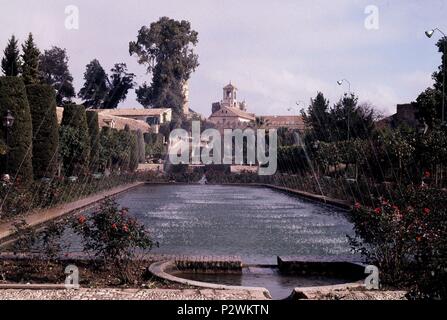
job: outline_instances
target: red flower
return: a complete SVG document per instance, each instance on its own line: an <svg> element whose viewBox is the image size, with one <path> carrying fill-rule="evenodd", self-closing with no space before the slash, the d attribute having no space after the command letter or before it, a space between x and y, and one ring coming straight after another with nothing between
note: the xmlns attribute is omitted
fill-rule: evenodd
<svg viewBox="0 0 447 320"><path fill-rule="evenodd" d="M85 216L83 215L82 215L78 218L78 222L81 224L84 224L86 221L87 220Z"/></svg>
<svg viewBox="0 0 447 320"><path fill-rule="evenodd" d="M431 211L429 208L424 208L423 211L425 215L429 215Z"/></svg>
<svg viewBox="0 0 447 320"><path fill-rule="evenodd" d="M424 177L426 178L430 178L431 177L431 173L429 171L425 171L424 173Z"/></svg>
<svg viewBox="0 0 447 320"><path fill-rule="evenodd" d="M123 227L123 231L127 233L128 232L129 232L128 226L125 224Z"/></svg>
<svg viewBox="0 0 447 320"><path fill-rule="evenodd" d="M355 209L360 209L361 208L361 204L358 202L356 202L354 206Z"/></svg>
<svg viewBox="0 0 447 320"><path fill-rule="evenodd" d="M422 240L422 236L417 236L416 239L417 242L421 242Z"/></svg>
<svg viewBox="0 0 447 320"><path fill-rule="evenodd" d="M382 209L381 208L378 208L374 209L374 212L378 215L380 215L382 213Z"/></svg>
<svg viewBox="0 0 447 320"><path fill-rule="evenodd" d="M111 227L115 230L117 230L118 229L116 223L114 223L114 225L113 223Z"/></svg>

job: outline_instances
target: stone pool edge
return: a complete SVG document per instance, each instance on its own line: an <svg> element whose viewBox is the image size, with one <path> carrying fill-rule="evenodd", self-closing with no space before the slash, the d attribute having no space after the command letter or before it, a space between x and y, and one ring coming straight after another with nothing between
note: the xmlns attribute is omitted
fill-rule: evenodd
<svg viewBox="0 0 447 320"><path fill-rule="evenodd" d="M265 288L259 287L231 286L197 281L180 278L168 273L168 270L174 270L176 267L176 263L172 260L164 261L156 262L150 265L149 270L155 277L168 281L183 284L189 286L197 287L201 288L217 290L233 290L246 291L251 293L251 295L257 297L258 300L262 300L267 299L271 300L272 298L269 291Z"/></svg>
<svg viewBox="0 0 447 320"><path fill-rule="evenodd" d="M351 210L352 206L349 201L347 201L336 199L299 190L285 187L278 186L270 184L256 183L211 183L209 185L237 186L259 187L263 187L278 191L287 193L296 196L304 198L308 200L333 206L346 210Z"/></svg>

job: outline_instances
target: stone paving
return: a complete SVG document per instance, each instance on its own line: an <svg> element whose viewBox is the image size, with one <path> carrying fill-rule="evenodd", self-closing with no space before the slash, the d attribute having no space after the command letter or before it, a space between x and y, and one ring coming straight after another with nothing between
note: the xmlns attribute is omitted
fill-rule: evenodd
<svg viewBox="0 0 447 320"><path fill-rule="evenodd" d="M266 297L259 293L242 290L222 290L200 289L185 289L181 290L159 289L81 289L79 290L24 290L10 289L0 290L0 300L266 300Z"/></svg>

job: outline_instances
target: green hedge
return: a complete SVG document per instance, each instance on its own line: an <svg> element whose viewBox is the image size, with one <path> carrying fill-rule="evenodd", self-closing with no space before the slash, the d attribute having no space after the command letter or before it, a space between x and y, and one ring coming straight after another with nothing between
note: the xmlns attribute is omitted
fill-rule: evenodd
<svg viewBox="0 0 447 320"><path fill-rule="evenodd" d="M37 179L44 177L52 177L57 173L59 156L58 154L59 138L58 123L56 109L56 104L55 91L51 86L47 85L36 84L27 86L27 93L32 117L33 131L33 161L34 177Z"/></svg>
<svg viewBox="0 0 447 320"><path fill-rule="evenodd" d="M15 119L13 126L9 131L8 138L8 147L9 151L6 155L0 156L0 166L5 173L9 173L13 177L17 176L25 185L33 180L32 153L32 123L29 104L26 94L26 89L22 79L17 77L0 77L0 116L3 118L9 109ZM6 142L5 135L5 129L3 126L3 121L0 121L1 136Z"/></svg>
<svg viewBox="0 0 447 320"><path fill-rule="evenodd" d="M93 172L97 172L99 169L99 152L100 134L98 117L98 113L94 111L88 110L90 111L86 111L87 121L90 140L90 170Z"/></svg>
<svg viewBox="0 0 447 320"><path fill-rule="evenodd" d="M60 150L63 161L63 164L65 176L81 176L88 173L90 152L90 140L86 116L86 112L84 106L71 104L64 106L61 130L60 134L61 140Z"/></svg>

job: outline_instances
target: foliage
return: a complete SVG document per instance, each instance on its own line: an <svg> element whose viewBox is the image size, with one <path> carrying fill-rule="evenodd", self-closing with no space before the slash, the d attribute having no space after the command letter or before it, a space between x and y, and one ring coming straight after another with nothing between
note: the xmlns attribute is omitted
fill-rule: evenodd
<svg viewBox="0 0 447 320"><path fill-rule="evenodd" d="M447 258L447 192L427 187L425 188L410 186L391 201L381 198L377 199L373 208L364 207L359 203L355 204L351 217L354 223L357 239L350 240L354 247L362 252L370 263L375 264L381 271L381 279L384 284L403 286L411 286L413 297L426 298L446 298L447 294Z"/></svg>
<svg viewBox="0 0 447 320"><path fill-rule="evenodd" d="M78 97L83 99L83 103L86 107L98 109L102 106L106 97L108 91L107 82L107 75L105 71L102 67L97 59L93 59L86 67L86 70L84 74L84 78L85 82L84 85L79 92Z"/></svg>
<svg viewBox="0 0 447 320"><path fill-rule="evenodd" d="M113 109L117 108L119 103L125 100L129 90L133 89L135 85L134 79L136 75L128 72L126 63L117 63L111 70L112 74L110 78L109 83L108 93L105 99L103 108L108 109Z"/></svg>
<svg viewBox="0 0 447 320"><path fill-rule="evenodd" d="M144 135L144 139L146 143L145 152L146 156L150 157L161 158L162 158L165 153L165 148L163 142L163 136L162 134L150 133L145 133Z"/></svg>
<svg viewBox="0 0 447 320"><path fill-rule="evenodd" d="M138 159L139 163L145 163L146 157L146 153L145 155L146 150L145 147L146 147L143 133L139 128L137 131L137 135L138 153Z"/></svg>
<svg viewBox="0 0 447 320"><path fill-rule="evenodd" d="M130 132L130 144L129 146L130 148L129 165L129 169L132 173L138 169L139 161L139 154L140 154L139 150L139 146L137 138L137 134L134 132Z"/></svg>
<svg viewBox="0 0 447 320"><path fill-rule="evenodd" d="M138 181L143 181L150 178L157 179L148 173L140 173L124 174L122 173L118 175L113 174L109 176L104 176L99 179L92 176L81 177L76 181L71 181L65 178L59 177L53 179L49 181L36 181L28 186L23 185L18 182L0 183L0 221L9 218L28 213L35 209L51 208L59 204L65 203L77 200L87 196L125 184L132 183Z"/></svg>
<svg viewBox="0 0 447 320"><path fill-rule="evenodd" d="M280 146L278 149L277 159L278 163L278 171L283 172L302 173L308 170L309 164L306 158L303 148L300 146Z"/></svg>
<svg viewBox="0 0 447 320"><path fill-rule="evenodd" d="M58 123L56 111L56 102L54 89L48 85L34 84L26 87L31 112L33 128L33 163L34 177L38 179L45 177L52 177L58 172L59 154L58 156L59 142L59 138Z"/></svg>
<svg viewBox="0 0 447 320"><path fill-rule="evenodd" d="M13 177L17 177L25 184L31 182L33 178L32 155L32 142L33 130L29 104L26 94L26 89L22 79L17 77L0 77L0 115L4 116L9 109L15 119L12 127L8 131L8 139L4 138L8 145L8 151L6 155L0 157L0 167ZM6 130L3 126L3 120L0 123L0 134L4 135Z"/></svg>
<svg viewBox="0 0 447 320"><path fill-rule="evenodd" d="M318 93L315 99L312 100L307 112L302 111L303 119L307 127L307 141L312 141L333 142L360 138L365 139L372 136L374 129L374 122L376 118L376 114L372 108L366 104L358 105L358 97L352 94L343 96L332 108L329 108L329 101L327 101L322 93Z"/></svg>
<svg viewBox="0 0 447 320"><path fill-rule="evenodd" d="M26 41L22 47L23 54L22 55L23 64L22 65L22 76L26 85L35 84L39 83L39 67L38 69L40 52L36 45L35 45L32 33L30 33Z"/></svg>
<svg viewBox="0 0 447 320"><path fill-rule="evenodd" d="M2 58L1 65L2 70L5 76L10 76L14 77L19 75L21 68L21 64L19 51L18 46L18 42L14 35L12 35L4 51L4 57Z"/></svg>
<svg viewBox="0 0 447 320"><path fill-rule="evenodd" d="M306 112L302 109L302 114L303 120L307 127L312 129L312 136L315 140L327 142L331 141L332 132L330 130L329 102L324 96L322 92L318 92L316 98L312 99L311 103Z"/></svg>
<svg viewBox="0 0 447 320"><path fill-rule="evenodd" d="M134 74L127 71L127 65L124 63L117 63L112 70L112 75L110 79L105 71L97 59L93 59L86 67L86 71L84 74L84 78L85 82L83 88L79 91L78 97L83 99L86 107L97 109L113 109L118 107L118 104L126 98L128 91L134 87Z"/></svg>
<svg viewBox="0 0 447 320"><path fill-rule="evenodd" d="M447 58L446 54L447 50L447 38L444 37L439 40L437 44L438 50L442 55L441 64L436 72L433 73L432 78L434 81L433 87L428 88L417 97L416 104L418 111L416 116L430 128L433 128L441 124L443 100L443 81L447 71ZM447 110L445 110L444 117L447 117Z"/></svg>
<svg viewBox="0 0 447 320"><path fill-rule="evenodd" d="M53 87L56 91L56 103L60 106L64 103L69 102L75 95L75 91L73 85L73 78L69 70L68 65L69 60L65 49L54 46L51 49L47 50L40 56L39 67L39 72L41 81Z"/></svg>
<svg viewBox="0 0 447 320"><path fill-rule="evenodd" d="M90 156L89 160L90 166L90 172L97 172L99 168L100 162L99 158L100 146L100 133L99 128L98 115L96 111L86 110L86 117L88 126L88 130L90 141Z"/></svg>
<svg viewBox="0 0 447 320"><path fill-rule="evenodd" d="M198 33L191 29L189 21L177 21L163 16L159 21L151 24L150 27L144 26L138 31L137 41L129 43L129 51L131 55L136 54L138 58L138 63L146 65L148 73L152 74L152 82L150 86L145 83L136 90L138 101L145 107L163 106L167 108L172 108L175 116L180 118L183 113L183 106L185 98L183 91L183 86L188 80L192 72L199 66L198 61L198 56L194 53L193 48L197 45L198 39Z"/></svg>
<svg viewBox="0 0 447 320"><path fill-rule="evenodd" d="M84 107L79 105L69 104L64 107L63 116L60 131L60 152L63 162L64 170L66 176L73 176L85 175L88 171L90 151L90 140L86 116L86 112Z"/></svg>
<svg viewBox="0 0 447 320"><path fill-rule="evenodd" d="M114 199L108 198L101 203L99 210L88 216L81 215L73 221L73 227L76 233L82 237L84 251L89 253L100 259L105 263L112 263L119 264L133 257L137 249L147 250L152 248L154 244L147 230L134 218L129 216L128 209L124 208L120 208Z"/></svg>

